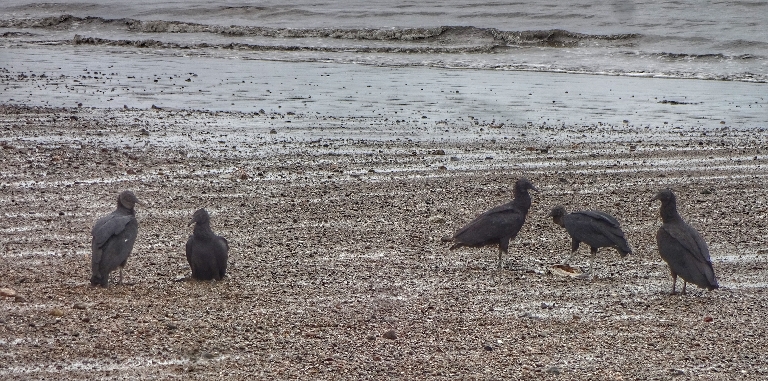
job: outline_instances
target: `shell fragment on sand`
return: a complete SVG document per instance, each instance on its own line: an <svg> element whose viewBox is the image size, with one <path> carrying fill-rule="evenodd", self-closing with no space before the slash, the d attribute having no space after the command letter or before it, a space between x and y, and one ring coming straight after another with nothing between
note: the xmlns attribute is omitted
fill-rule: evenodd
<svg viewBox="0 0 768 381"><path fill-rule="evenodd" d="M583 275L583 272L578 268L565 264L557 264L550 267L549 270L552 274L561 276L570 277L579 277Z"/></svg>

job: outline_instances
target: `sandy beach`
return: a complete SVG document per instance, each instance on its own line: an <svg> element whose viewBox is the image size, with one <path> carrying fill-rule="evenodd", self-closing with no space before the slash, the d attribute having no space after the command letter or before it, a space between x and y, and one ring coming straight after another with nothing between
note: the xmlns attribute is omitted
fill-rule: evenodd
<svg viewBox="0 0 768 381"><path fill-rule="evenodd" d="M0 201L3 221L0 231L0 288L12 289L17 295L0 297L0 377L4 379L289 379L707 379L763 379L768 376L766 323L768 259L765 243L768 161L768 135L763 130L730 127L647 128L626 123L559 126L532 124L495 126L470 120L439 123L423 119L346 118L293 113L223 113L142 109L36 108L7 105L0 107ZM653 194L664 186L676 189L681 214L708 242L721 289L710 292L690 286L687 295L670 296L671 278L656 249L655 234L661 223ZM617 216L635 253L622 260L614 250L600 249L594 267L595 279L583 280L553 274L548 269L562 260L571 248L567 233L546 216L557 203L571 210L600 209ZM90 287L90 229L95 219L113 210L117 193L128 188L149 206L138 207L139 237L124 273L125 283L105 289ZM510 200L513 181L525 175L538 187L527 222L498 272L495 248L450 250L441 240L486 209ZM183 246L190 232L189 217L200 206L210 211L213 229L231 242L228 277L222 282L190 282ZM587 264L588 249L583 246L571 264L580 268Z"/></svg>

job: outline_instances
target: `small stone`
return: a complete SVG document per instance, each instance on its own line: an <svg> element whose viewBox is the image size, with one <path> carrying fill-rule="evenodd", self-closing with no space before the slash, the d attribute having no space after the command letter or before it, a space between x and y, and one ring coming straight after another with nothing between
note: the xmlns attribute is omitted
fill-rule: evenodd
<svg viewBox="0 0 768 381"><path fill-rule="evenodd" d="M136 174L136 170L132 168L130 168L126 170L126 173L130 175L134 175Z"/></svg>
<svg viewBox="0 0 768 381"><path fill-rule="evenodd" d="M8 288L0 288L0 296L10 297L14 297L18 294L17 293L15 290Z"/></svg>
<svg viewBox="0 0 768 381"><path fill-rule="evenodd" d="M58 308L54 308L48 313L51 315L56 317L60 317L64 315L64 311Z"/></svg>
<svg viewBox="0 0 768 381"><path fill-rule="evenodd" d="M444 150L442 149L439 149L431 151L432 155L444 155L446 154Z"/></svg>
<svg viewBox="0 0 768 381"><path fill-rule="evenodd" d="M16 295L14 299L14 302L21 303L23 303L27 301L27 299L22 295Z"/></svg>
<svg viewBox="0 0 768 381"><path fill-rule="evenodd" d="M494 348L490 345L486 344L484 346L483 344L483 349L487 351L493 351Z"/></svg>
<svg viewBox="0 0 768 381"><path fill-rule="evenodd" d="M705 316L704 318L704 322L713 322L713 317L709 316Z"/></svg>
<svg viewBox="0 0 768 381"><path fill-rule="evenodd" d="M429 217L429 221L430 223L441 224L445 223L446 221L444 217L437 215Z"/></svg>
<svg viewBox="0 0 768 381"><path fill-rule="evenodd" d="M85 303L79 302L80 303L75 303L73 306L73 308L81 310L83 310L87 309L87 305Z"/></svg>
<svg viewBox="0 0 768 381"><path fill-rule="evenodd" d="M178 325L172 322L170 322L166 324L166 328L170 330L174 330L178 328Z"/></svg>
<svg viewBox="0 0 768 381"><path fill-rule="evenodd" d="M438 167L438 169L443 171L447 170L447 167L443 165L442 165Z"/></svg>
<svg viewBox="0 0 768 381"><path fill-rule="evenodd" d="M395 331L394 330L390 330L386 332L381 336L388 339L393 340L397 339L397 335Z"/></svg>
<svg viewBox="0 0 768 381"><path fill-rule="evenodd" d="M276 129L271 129L270 132L270 134L275 134L277 133Z"/></svg>
<svg viewBox="0 0 768 381"><path fill-rule="evenodd" d="M461 159L457 158L459 157L453 156L451 158L450 156L450 161L458 161Z"/></svg>
<svg viewBox="0 0 768 381"><path fill-rule="evenodd" d="M140 131L140 134L144 136L148 136L150 135L149 131L144 128L143 127Z"/></svg>

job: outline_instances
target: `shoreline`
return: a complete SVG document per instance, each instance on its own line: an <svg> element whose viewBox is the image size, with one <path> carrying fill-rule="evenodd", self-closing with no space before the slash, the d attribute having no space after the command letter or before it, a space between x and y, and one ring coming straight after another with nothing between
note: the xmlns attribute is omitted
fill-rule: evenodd
<svg viewBox="0 0 768 381"><path fill-rule="evenodd" d="M768 174L768 134L750 128L716 127L649 128L627 124L525 124L494 127L456 118L441 123L414 117L402 124L385 117L361 118L281 112L260 114L120 109L57 109L0 105L0 196L6 227L1 229L0 286L14 289L22 299L0 297L0 376L23 380L54 376L76 379L128 377L165 379L191 377L326 379L343 378L476 378L565 377L590 379L661 378L762 379L768 374L765 303L768 256L763 238L768 204L764 183ZM681 215L707 240L722 289L710 293L690 286L688 296L668 296L671 278L654 247L659 205L648 202L656 190L669 185L677 191ZM570 250L568 234L545 216L556 203L571 209L602 209L618 217L635 253L622 261L614 251L601 249L593 266L599 277L593 281L573 280L546 272ZM89 287L90 225L111 210L118 191L129 188L151 206L137 209L140 233L124 273L127 284L103 289ZM479 213L509 199L513 182L525 175L539 188L525 226L512 243L502 272L495 271L495 248L450 250L440 241ZM228 279L216 283L177 281L190 273L183 252L189 216L200 206L211 212L213 230L230 241ZM589 251L583 247L570 264L584 267ZM383 337L392 329L397 339Z"/></svg>
<svg viewBox="0 0 768 381"><path fill-rule="evenodd" d="M34 106L60 105L118 109L124 107L134 109L217 110L225 112L288 114L323 117L347 117L398 120L412 122L458 122L494 125L588 125L599 123L620 126L624 124L653 128L657 126L716 129L725 126L735 128L768 127L767 99L761 95L765 84L745 82L570 74L553 72L446 69L419 66L383 67L351 63L275 61L232 57L139 55L122 52L84 49L73 51L54 46L41 46L34 49L5 49L6 62L0 82L4 89L0 104L15 103Z"/></svg>

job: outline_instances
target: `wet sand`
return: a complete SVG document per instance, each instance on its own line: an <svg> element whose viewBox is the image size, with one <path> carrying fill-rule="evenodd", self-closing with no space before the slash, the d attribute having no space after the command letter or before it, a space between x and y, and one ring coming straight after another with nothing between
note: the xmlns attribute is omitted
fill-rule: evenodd
<svg viewBox="0 0 768 381"><path fill-rule="evenodd" d="M81 47L74 50L61 46L36 45L35 49L9 48L2 51L6 66L0 70L0 103L53 107L138 108L188 109L239 112L291 113L331 118L353 117L400 122L426 117L428 121L519 125L528 123L561 126L580 126L601 123L620 127L625 122L636 127L720 128L722 120L731 128L768 127L768 105L764 83L705 80L685 80L607 75L592 75L506 70L448 70L425 67L382 67L374 61L367 64L355 53L354 63L286 62L287 57L267 59L257 56L242 60L241 51L214 48L210 55L174 56L172 51L157 55L114 51L102 48Z"/></svg>
<svg viewBox="0 0 768 381"><path fill-rule="evenodd" d="M0 231L0 287L15 290L17 297L0 296L0 376L4 379L195 379L222 376L228 379L455 379L460 378L501 379L764 379L768 374L766 324L768 256L765 243L768 173L767 134L762 130L722 126L708 128L636 127L630 124L496 126L471 120L437 122L422 119L346 118L313 115L218 113L158 110L51 109L2 106L0 110L0 202L4 218ZM670 296L671 279L655 248L655 233L659 226L658 204L648 201L663 186L676 189L681 213L708 241L721 289L709 292L688 286L689 295ZM545 216L556 203L572 209L601 209L618 217L635 252L623 260L612 250L601 249L595 264L596 278L590 281L558 276L547 270L566 256L571 244L566 232ZM150 207L138 209L140 233L124 274L125 284L103 289L89 286L90 229L96 218L113 210L117 193L131 188ZM486 209L509 200L513 181L525 175L538 187L526 225L512 244L503 270L497 272L495 248L450 250L440 240ZM229 276L222 282L183 281L190 272L183 251L190 215L200 206L209 209L214 231L230 240ZM585 266L589 250L583 247L571 265Z"/></svg>

